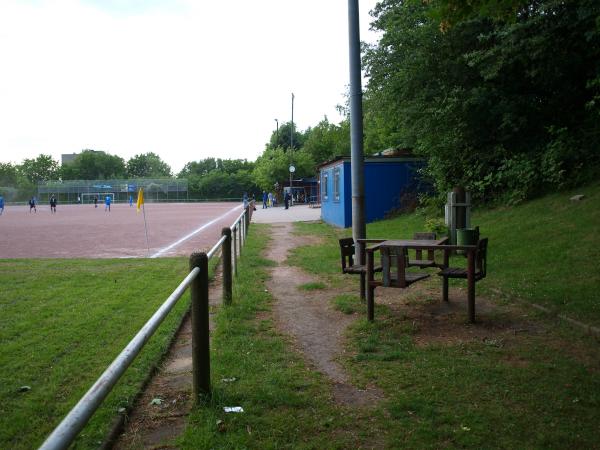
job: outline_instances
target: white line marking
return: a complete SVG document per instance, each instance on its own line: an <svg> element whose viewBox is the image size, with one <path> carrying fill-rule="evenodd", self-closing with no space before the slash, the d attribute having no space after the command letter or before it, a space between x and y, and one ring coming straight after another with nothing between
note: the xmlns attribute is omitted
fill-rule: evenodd
<svg viewBox="0 0 600 450"><path fill-rule="evenodd" d="M217 218L212 220L209 222L204 224L192 232L173 243L168 246L163 248L150 256L150 258L156 258L160 256L189 239L206 228L217 222L221 220L234 211L240 209L240 204Z"/></svg>

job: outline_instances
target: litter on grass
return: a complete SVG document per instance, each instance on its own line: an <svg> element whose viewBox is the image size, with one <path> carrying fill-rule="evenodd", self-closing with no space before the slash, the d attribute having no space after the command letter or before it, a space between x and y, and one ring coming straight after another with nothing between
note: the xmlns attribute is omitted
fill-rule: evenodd
<svg viewBox="0 0 600 450"><path fill-rule="evenodd" d="M236 380L236 378L234 377L230 378L223 378L221 381L225 383L229 383L237 381Z"/></svg>
<svg viewBox="0 0 600 450"><path fill-rule="evenodd" d="M237 406L233 407L224 407L224 412L227 413L243 413L244 411L242 407L240 406Z"/></svg>

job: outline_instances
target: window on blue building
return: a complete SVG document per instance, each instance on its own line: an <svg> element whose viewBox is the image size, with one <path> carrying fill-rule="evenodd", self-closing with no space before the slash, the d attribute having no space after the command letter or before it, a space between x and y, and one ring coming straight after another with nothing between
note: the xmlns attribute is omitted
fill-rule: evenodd
<svg viewBox="0 0 600 450"><path fill-rule="evenodd" d="M322 200L324 201L328 200L328 172L323 172L322 177L321 184Z"/></svg>
<svg viewBox="0 0 600 450"><path fill-rule="evenodd" d="M340 170L339 168L335 168L333 172L333 195L334 201L339 201L340 199Z"/></svg>

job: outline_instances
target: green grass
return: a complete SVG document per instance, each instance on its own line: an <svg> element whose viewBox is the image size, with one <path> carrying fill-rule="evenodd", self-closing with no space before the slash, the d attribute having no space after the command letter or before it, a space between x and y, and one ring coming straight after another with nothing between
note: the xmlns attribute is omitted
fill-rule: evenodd
<svg viewBox="0 0 600 450"><path fill-rule="evenodd" d="M361 303L359 295L343 294L335 297L332 301L334 308L346 314L352 314L359 313L364 311L364 307L363 303Z"/></svg>
<svg viewBox="0 0 600 450"><path fill-rule="evenodd" d="M402 319L381 307L374 324L362 319L353 325L348 351L356 351L355 357L345 360L345 366L360 386L374 381L385 392L386 401L376 418L387 423L389 432L387 446L393 448L598 448L600 409L600 383L597 344L590 339L574 344L570 340L580 339L563 329L560 337L534 334L518 339L495 339L417 346L414 339L412 319ZM580 347L576 352L567 351L569 347Z"/></svg>
<svg viewBox="0 0 600 450"><path fill-rule="evenodd" d="M302 284L298 286L298 289L307 291L320 290L324 289L328 286L324 283L320 282L311 282L303 284Z"/></svg>
<svg viewBox="0 0 600 450"><path fill-rule="evenodd" d="M391 448L600 448L600 352L597 339L513 300L544 304L560 312L596 325L600 324L599 297L600 280L594 265L580 262L598 260L600 244L600 185L595 185L572 192L553 195L512 208L476 211L472 220L490 240L488 278L477 285L478 293L488 295L502 292L495 310L486 313L485 324L465 325L463 316L457 317L449 330L461 328L465 334L454 340L423 340L422 328L429 315L415 317L376 302L375 323L370 323L362 316L349 330L347 347L342 362L358 387L374 384L384 392L386 400L372 415L371 424L386 430L386 447ZM323 224L303 224L296 229L301 234L321 236L324 242L295 249L289 261L312 273L321 273L330 285L353 282L358 295L358 278L340 274L337 238L349 234L349 230L337 230ZM414 232L423 230L424 219L416 214L367 225L369 238L385 237L410 238ZM366 313L357 296L341 295L334 300L334 307L346 313ZM411 293L407 303L413 312L439 302L436 298L414 298ZM569 196L583 192L587 197L580 203L569 202ZM527 323L523 332L510 332L511 326L522 321ZM433 278L428 286L442 288L439 280ZM434 322L427 325L434 335L437 327ZM453 263L464 263L464 257L455 257Z"/></svg>
<svg viewBox="0 0 600 450"><path fill-rule="evenodd" d="M179 447L185 449L234 448L276 449L281 448L321 448L336 449L353 448L373 440L375 431L358 412L337 407L331 400L330 383L318 373L308 368L287 339L277 331L271 313L272 299L265 289L267 261L260 255L269 237L268 226L253 225L240 263L238 276L234 284L234 298L232 306L218 310L216 318L217 327L213 335L211 363L213 394L210 400L193 411L186 432L179 441ZM223 412L223 406L243 406L243 414L227 414ZM236 382L224 383L219 380L236 377ZM223 421L220 431L217 421Z"/></svg>
<svg viewBox="0 0 600 450"><path fill-rule="evenodd" d="M0 260L0 283L2 290L0 297L0 448L25 449L37 447L75 404L184 277L188 268L187 258L166 258L151 260ZM172 335L190 301L185 296L168 317L83 431L76 443L76 448L97 448L119 408L130 405L141 384L166 349ZM24 385L32 387L29 392L17 392Z"/></svg>

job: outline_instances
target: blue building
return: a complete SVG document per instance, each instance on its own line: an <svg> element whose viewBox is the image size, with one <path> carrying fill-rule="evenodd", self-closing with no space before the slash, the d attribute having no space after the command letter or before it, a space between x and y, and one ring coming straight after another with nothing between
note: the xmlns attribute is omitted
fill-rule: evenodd
<svg viewBox="0 0 600 450"><path fill-rule="evenodd" d="M405 207L407 201L414 201L416 193L427 191L427 187L420 181L418 169L425 165L425 160L421 158L401 156L371 156L364 159L365 218L367 223L384 218L387 214L393 210ZM352 226L352 207L351 168L350 157L342 157L326 162L319 166L320 174L321 216L323 221L336 226L345 228Z"/></svg>

